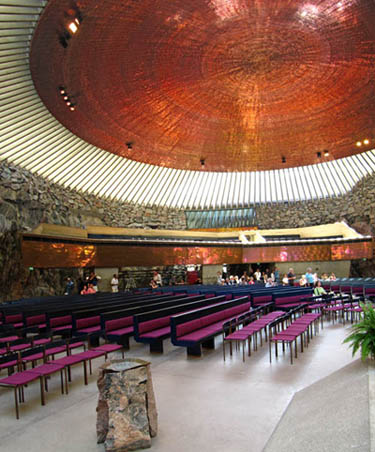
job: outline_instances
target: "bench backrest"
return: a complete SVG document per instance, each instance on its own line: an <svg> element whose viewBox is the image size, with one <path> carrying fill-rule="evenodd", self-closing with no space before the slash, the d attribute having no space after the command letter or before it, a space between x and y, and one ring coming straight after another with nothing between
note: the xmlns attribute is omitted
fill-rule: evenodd
<svg viewBox="0 0 375 452"><path fill-rule="evenodd" d="M171 318L171 337L176 339L180 336L220 321L231 316L235 317L239 314L250 310L250 303L247 296L233 300L228 301L208 307L195 310L191 312L173 316Z"/></svg>
<svg viewBox="0 0 375 452"><path fill-rule="evenodd" d="M162 309L149 312L137 315L134 316L134 333L136 338L140 335L150 331L165 327L170 325L170 317L178 313L191 311L203 307L215 304L225 302L225 295L206 299L191 302L191 298L187 300L188 302L180 305Z"/></svg>
<svg viewBox="0 0 375 452"><path fill-rule="evenodd" d="M117 310L100 314L101 320L101 329L107 330L107 321L123 318L131 317L131 322L129 326L133 324L133 317L134 315L152 311L163 308L172 307L181 304L186 303L188 299L189 302L204 299L204 295L198 295L194 297L188 298L186 295L174 300L148 304L146 305Z"/></svg>

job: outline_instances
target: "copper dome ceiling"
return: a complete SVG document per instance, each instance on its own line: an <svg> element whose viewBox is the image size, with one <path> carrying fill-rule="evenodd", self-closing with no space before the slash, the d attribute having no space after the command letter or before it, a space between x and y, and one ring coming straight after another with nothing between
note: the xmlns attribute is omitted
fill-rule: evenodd
<svg viewBox="0 0 375 452"><path fill-rule="evenodd" d="M345 157L367 149L354 143L367 137L371 148L374 138L374 70L375 6L372 1L348 1L228 0L151 1L85 0L74 3L67 0L50 0L38 24L32 43L31 70L38 93L54 116L74 133L88 142L118 155L147 163L181 169L217 171L243 171L264 170L318 163L326 159L322 151L329 150L329 159ZM77 32L67 42L65 49L58 40L77 11L83 19ZM58 90L59 85L65 86L77 109L72 113L62 100ZM131 150L125 143L132 143Z"/></svg>

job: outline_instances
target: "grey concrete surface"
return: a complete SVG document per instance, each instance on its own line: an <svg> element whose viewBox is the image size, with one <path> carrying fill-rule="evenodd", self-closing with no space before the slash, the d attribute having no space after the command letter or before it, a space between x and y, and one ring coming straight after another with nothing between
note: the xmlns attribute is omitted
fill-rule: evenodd
<svg viewBox="0 0 375 452"><path fill-rule="evenodd" d="M131 349L126 356L143 358L150 361L159 418L159 434L152 441L151 452L261 452L295 393L326 377L351 363L357 366L351 356L351 351L342 342L348 330L341 325L326 325L320 334L312 340L309 347L298 358L292 366L289 362L289 353L280 356L277 361L269 362L267 345L262 347L243 363L241 353L236 353L224 363L222 358L221 339L217 338L215 350L205 351L202 358L187 358L184 348L175 347L166 340L164 355L150 354L146 346L131 341ZM32 383L25 390L26 403L20 407L20 420L16 421L12 391L0 387L0 451L27 452L104 452L104 445L97 445L95 430L97 394L96 371L103 359L94 361L94 373L89 379L89 385L84 387L82 366L75 366L69 394L61 396L58 375L52 376L46 406L40 406L38 382ZM322 432L330 422L332 414L327 404L319 402ZM354 403L350 385L345 385L341 395L349 404ZM300 416L305 416L309 406L301 406Z"/></svg>

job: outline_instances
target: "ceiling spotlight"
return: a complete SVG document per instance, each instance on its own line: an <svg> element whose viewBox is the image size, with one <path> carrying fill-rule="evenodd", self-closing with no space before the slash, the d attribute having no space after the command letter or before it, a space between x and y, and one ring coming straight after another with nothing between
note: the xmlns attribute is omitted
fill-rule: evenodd
<svg viewBox="0 0 375 452"><path fill-rule="evenodd" d="M66 94L65 96L64 94L63 99L65 101L69 100L69 98Z"/></svg>
<svg viewBox="0 0 375 452"><path fill-rule="evenodd" d="M369 143L369 139L364 139L363 143L366 145L370 144Z"/></svg>
<svg viewBox="0 0 375 452"><path fill-rule="evenodd" d="M322 151L324 152L324 156L327 157L329 156L329 151L327 150Z"/></svg>
<svg viewBox="0 0 375 452"><path fill-rule="evenodd" d="M78 26L76 22L72 22L68 24L68 27L71 32L71 33L75 34L78 30Z"/></svg>
<svg viewBox="0 0 375 452"><path fill-rule="evenodd" d="M203 158L199 160L201 161L200 162L201 166L205 166L205 159Z"/></svg>
<svg viewBox="0 0 375 452"><path fill-rule="evenodd" d="M73 104L69 101L66 102L67 106L71 106Z"/></svg>
<svg viewBox="0 0 375 452"><path fill-rule="evenodd" d="M75 111L75 104L73 103L71 103L70 108L71 111Z"/></svg>
<svg viewBox="0 0 375 452"><path fill-rule="evenodd" d="M283 155L281 161L282 159L282 163L286 163L286 157L284 156Z"/></svg>
<svg viewBox="0 0 375 452"><path fill-rule="evenodd" d="M128 150L132 150L133 143L131 142L127 142L126 145L128 149Z"/></svg>
<svg viewBox="0 0 375 452"><path fill-rule="evenodd" d="M362 143L361 141L357 141L356 144L357 147L361 147Z"/></svg>
<svg viewBox="0 0 375 452"><path fill-rule="evenodd" d="M61 95L64 95L66 92L65 88L63 86L59 86L58 88Z"/></svg>
<svg viewBox="0 0 375 452"><path fill-rule="evenodd" d="M322 155L321 152L317 152L317 157L320 158L321 158Z"/></svg>

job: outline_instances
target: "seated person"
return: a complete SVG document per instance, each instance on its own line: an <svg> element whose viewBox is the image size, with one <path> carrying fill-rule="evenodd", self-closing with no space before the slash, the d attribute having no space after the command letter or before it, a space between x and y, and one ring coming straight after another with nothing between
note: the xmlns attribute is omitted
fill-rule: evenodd
<svg viewBox="0 0 375 452"><path fill-rule="evenodd" d="M95 294L97 292L94 287L92 283L91 282L88 286L86 293L87 294Z"/></svg>
<svg viewBox="0 0 375 452"><path fill-rule="evenodd" d="M87 288L88 288L86 284L84 284L83 288L80 293L82 295L88 294L87 293Z"/></svg>
<svg viewBox="0 0 375 452"><path fill-rule="evenodd" d="M322 288L321 283L319 280L315 283L315 287L313 292L314 296L322 296L327 294L327 293L323 287Z"/></svg>
<svg viewBox="0 0 375 452"><path fill-rule="evenodd" d="M265 287L269 288L267 287L272 287L274 286L274 282L273 282L272 278L268 278L266 283L265 286Z"/></svg>
<svg viewBox="0 0 375 452"><path fill-rule="evenodd" d="M153 279L151 280L149 285L150 285L152 289L154 289L158 288L158 286L155 280Z"/></svg>
<svg viewBox="0 0 375 452"><path fill-rule="evenodd" d="M299 281L299 285L302 287L305 287L307 283L306 276L303 274L300 279Z"/></svg>
<svg viewBox="0 0 375 452"><path fill-rule="evenodd" d="M288 274L284 274L283 278L282 279L282 283L284 286L289 285L289 279L287 275Z"/></svg>

